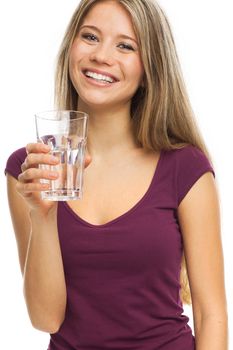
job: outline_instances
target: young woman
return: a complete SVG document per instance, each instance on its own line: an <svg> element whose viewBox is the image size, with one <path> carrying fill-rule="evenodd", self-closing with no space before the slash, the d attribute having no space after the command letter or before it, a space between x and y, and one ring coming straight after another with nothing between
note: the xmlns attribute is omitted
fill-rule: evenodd
<svg viewBox="0 0 233 350"><path fill-rule="evenodd" d="M82 0L72 18L64 38L58 58L56 81L56 108L86 111L90 115L89 121L86 166L84 178L84 197L81 201L59 202L41 201L40 192L47 186L40 183L40 178L55 179L58 175L39 168L39 164L56 164L57 160L50 156L48 147L37 143L28 144L26 148L19 149L10 156L6 167L10 208L18 246L20 263L24 281L24 294L30 318L34 327L51 334L49 350L109 350L113 349L152 350L227 350L227 318L220 227L219 203L214 172L208 152L194 119L183 80L171 31L167 19L158 4L150 0L130 0L111 1ZM187 323L188 319L183 313L182 303L190 303L192 298L195 338Z"/></svg>

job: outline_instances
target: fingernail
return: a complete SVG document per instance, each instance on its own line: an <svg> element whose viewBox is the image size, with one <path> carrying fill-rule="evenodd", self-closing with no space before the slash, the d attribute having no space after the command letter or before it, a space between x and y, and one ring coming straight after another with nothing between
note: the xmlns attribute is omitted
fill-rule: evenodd
<svg viewBox="0 0 233 350"><path fill-rule="evenodd" d="M51 162L56 163L60 160L55 156L51 156L50 159Z"/></svg>
<svg viewBox="0 0 233 350"><path fill-rule="evenodd" d="M50 172L49 175L51 177L56 178L58 176L56 172Z"/></svg>
<svg viewBox="0 0 233 350"><path fill-rule="evenodd" d="M42 188L46 189L50 186L49 185L48 183L44 183L40 185L42 186Z"/></svg>

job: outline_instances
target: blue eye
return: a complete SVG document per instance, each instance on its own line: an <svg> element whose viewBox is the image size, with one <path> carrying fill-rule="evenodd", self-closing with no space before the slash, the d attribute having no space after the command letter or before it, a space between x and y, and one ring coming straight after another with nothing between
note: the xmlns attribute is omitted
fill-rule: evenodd
<svg viewBox="0 0 233 350"><path fill-rule="evenodd" d="M123 43L122 43L118 45L120 46L119 47L125 50L130 50L135 51L133 47L131 45Z"/></svg>
<svg viewBox="0 0 233 350"><path fill-rule="evenodd" d="M81 37L90 41L97 41L97 37L93 34L89 33L83 33L85 34L81 34Z"/></svg>
<svg viewBox="0 0 233 350"><path fill-rule="evenodd" d="M91 33L82 33L81 36L82 38L87 40L88 41L93 42L97 42L98 40L97 36ZM135 51L135 50L130 44L122 43L121 43L117 46L120 48L127 51Z"/></svg>

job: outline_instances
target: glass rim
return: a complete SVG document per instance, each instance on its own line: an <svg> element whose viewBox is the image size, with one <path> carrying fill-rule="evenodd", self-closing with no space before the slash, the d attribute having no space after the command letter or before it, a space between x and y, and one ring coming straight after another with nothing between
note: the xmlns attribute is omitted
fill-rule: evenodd
<svg viewBox="0 0 233 350"><path fill-rule="evenodd" d="M66 113L71 113L82 114L83 116L73 118L70 120L87 119L89 116L86 112L73 110L67 110L63 109L59 110L59 109L57 110L49 110L35 113L34 115L36 120L38 119L45 120L53 121L57 121L60 119L55 119L47 117L46 116L46 114L52 115L60 112L61 113L65 112ZM43 116L44 114L45 116Z"/></svg>

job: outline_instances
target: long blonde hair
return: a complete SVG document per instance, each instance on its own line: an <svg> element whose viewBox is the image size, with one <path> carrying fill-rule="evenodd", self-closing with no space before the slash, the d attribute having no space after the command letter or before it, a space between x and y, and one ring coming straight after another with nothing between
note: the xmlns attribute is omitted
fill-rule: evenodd
<svg viewBox="0 0 233 350"><path fill-rule="evenodd" d="M143 86L139 87L132 100L131 107L131 114L135 135L140 145L146 149L155 151L176 149L184 147L189 144L193 145L203 151L211 163L211 157L196 122L191 106L182 74L174 40L168 20L158 3L152 0L116 0L130 13L135 31L139 44L144 70ZM78 101L78 95L71 82L69 75L69 56L71 47L81 24L85 16L92 6L102 0L81 0L71 19L62 42L58 56L55 78L55 107L62 109L77 109ZM181 290L180 296L183 303L191 304L191 297L187 272L185 258L183 253L180 276Z"/></svg>

